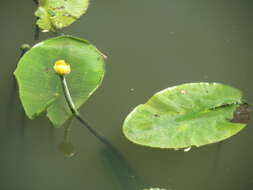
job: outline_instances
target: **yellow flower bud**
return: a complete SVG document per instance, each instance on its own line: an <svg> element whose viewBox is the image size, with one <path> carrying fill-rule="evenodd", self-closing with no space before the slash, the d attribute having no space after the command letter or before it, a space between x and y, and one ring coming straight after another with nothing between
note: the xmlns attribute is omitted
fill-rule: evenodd
<svg viewBox="0 0 253 190"><path fill-rule="evenodd" d="M68 64L63 60L59 60L55 62L54 67L55 72L59 75L65 75L70 73L71 71L70 65Z"/></svg>

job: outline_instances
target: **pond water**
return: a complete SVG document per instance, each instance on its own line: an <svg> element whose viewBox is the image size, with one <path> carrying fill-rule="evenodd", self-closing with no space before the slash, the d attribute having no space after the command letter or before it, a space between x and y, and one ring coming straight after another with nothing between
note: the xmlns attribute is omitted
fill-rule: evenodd
<svg viewBox="0 0 253 190"><path fill-rule="evenodd" d="M137 105L144 102L156 92L168 87L188 82L221 82L241 89L249 103L253 101L252 83L253 79L253 26L252 22L253 10L253 2L249 0L218 0L182 0L178 1L166 0L110 0L104 1L92 0L87 14L69 28L64 30L64 33L81 37L90 41L109 57L106 66L107 72L102 85L80 110L81 114L89 121L92 126L109 139L117 151L111 149L105 146L87 131L78 121L74 121L67 140L72 143L75 154L71 157L67 157L59 150L59 146L64 140L64 128L54 129L45 116L31 121L23 113L14 84L13 73L20 53L19 46L24 43L33 44L34 26L34 19L33 14L35 7L32 1L13 1L1 0L0 4L1 36L1 47L0 92L1 97L0 116L0 189L7 190L79 190L83 189L100 190L139 190L150 187L158 187L173 190L253 190L253 122L249 123L248 127L235 136L221 143L204 146L200 148L193 148L188 152L169 150L152 149L135 145L127 141L122 134L122 123L129 112ZM45 39L51 35L42 34L40 39Z"/></svg>

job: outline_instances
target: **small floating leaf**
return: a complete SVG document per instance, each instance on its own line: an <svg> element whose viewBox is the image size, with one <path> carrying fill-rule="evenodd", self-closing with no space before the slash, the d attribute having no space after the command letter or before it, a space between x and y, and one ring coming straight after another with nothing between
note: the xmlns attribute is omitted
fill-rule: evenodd
<svg viewBox="0 0 253 190"><path fill-rule="evenodd" d="M39 6L35 14L39 19L37 21L37 25L44 31L54 31L68 26L71 24L87 11L87 9L89 4L89 0L39 0Z"/></svg>
<svg viewBox="0 0 253 190"><path fill-rule="evenodd" d="M76 106L78 108L85 102L98 87L101 83L105 72L103 58L99 51L92 45L88 42L84 40L69 36L61 36L44 41L34 46L22 57L14 74L15 75L19 85L19 93L23 106L28 117L32 119L47 110L47 115L55 126L59 126L72 116L72 115L66 103L62 90L61 83L59 77L54 70L54 63L58 60L64 60L71 66L72 72L66 76L71 95Z"/></svg>
<svg viewBox="0 0 253 190"><path fill-rule="evenodd" d="M245 127L248 120L249 112L248 107L242 106L242 96L241 91L232 87L226 85L215 83L190 83L168 88L155 94L147 103L137 106L128 116L124 122L123 131L126 137L131 141L137 144L147 146L159 148L172 148L176 149L181 148L187 148L193 146L200 146L221 141L234 135ZM238 117L238 110L242 114Z"/></svg>

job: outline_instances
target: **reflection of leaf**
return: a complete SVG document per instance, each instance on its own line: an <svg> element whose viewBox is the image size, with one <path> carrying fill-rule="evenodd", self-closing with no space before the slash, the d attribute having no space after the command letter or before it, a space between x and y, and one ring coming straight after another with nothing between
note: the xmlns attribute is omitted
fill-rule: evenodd
<svg viewBox="0 0 253 190"><path fill-rule="evenodd" d="M240 106L242 96L239 90L228 86L216 83L192 83L181 85L166 89L154 95L147 103L138 106L129 114L124 123L123 132L128 139L133 142L141 145L160 148L183 148L193 146L199 146L216 142L223 140L237 133L247 125L247 124L230 122L232 121L235 110Z"/></svg>
<svg viewBox="0 0 253 190"><path fill-rule="evenodd" d="M69 36L60 36L62 37L53 38L40 43L31 48L21 59L15 72L16 77L19 85L21 101L28 117L32 119L36 116L47 110L47 115L55 126L59 126L72 116L72 114L69 109L64 98L60 81L59 76L56 75L53 69L53 66L56 60L62 59L71 65L72 72L66 76L70 91L74 102L77 108L81 106L97 88L101 83L105 71L103 58L97 49L92 45L86 41Z"/></svg>
<svg viewBox="0 0 253 190"><path fill-rule="evenodd" d="M142 189L145 190L167 190L163 188L150 188L148 189Z"/></svg>
<svg viewBox="0 0 253 190"><path fill-rule="evenodd" d="M78 19L81 15L85 13L87 9L89 4L89 0L40 0L39 2L39 6L35 14L39 19L38 19L37 23L40 28L45 31L49 31L50 30L54 31L68 26Z"/></svg>

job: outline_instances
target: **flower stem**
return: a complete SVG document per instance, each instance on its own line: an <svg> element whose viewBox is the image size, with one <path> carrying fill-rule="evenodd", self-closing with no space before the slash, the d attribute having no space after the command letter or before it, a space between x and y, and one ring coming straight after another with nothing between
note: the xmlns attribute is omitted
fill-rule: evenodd
<svg viewBox="0 0 253 190"><path fill-rule="evenodd" d="M90 126L88 122L83 119L80 114L76 108L69 91L65 76L63 75L59 75L60 77L63 90L66 101L70 110L76 119L84 126L97 138L103 143L108 146L112 147L111 143L104 137L101 135L94 129Z"/></svg>

